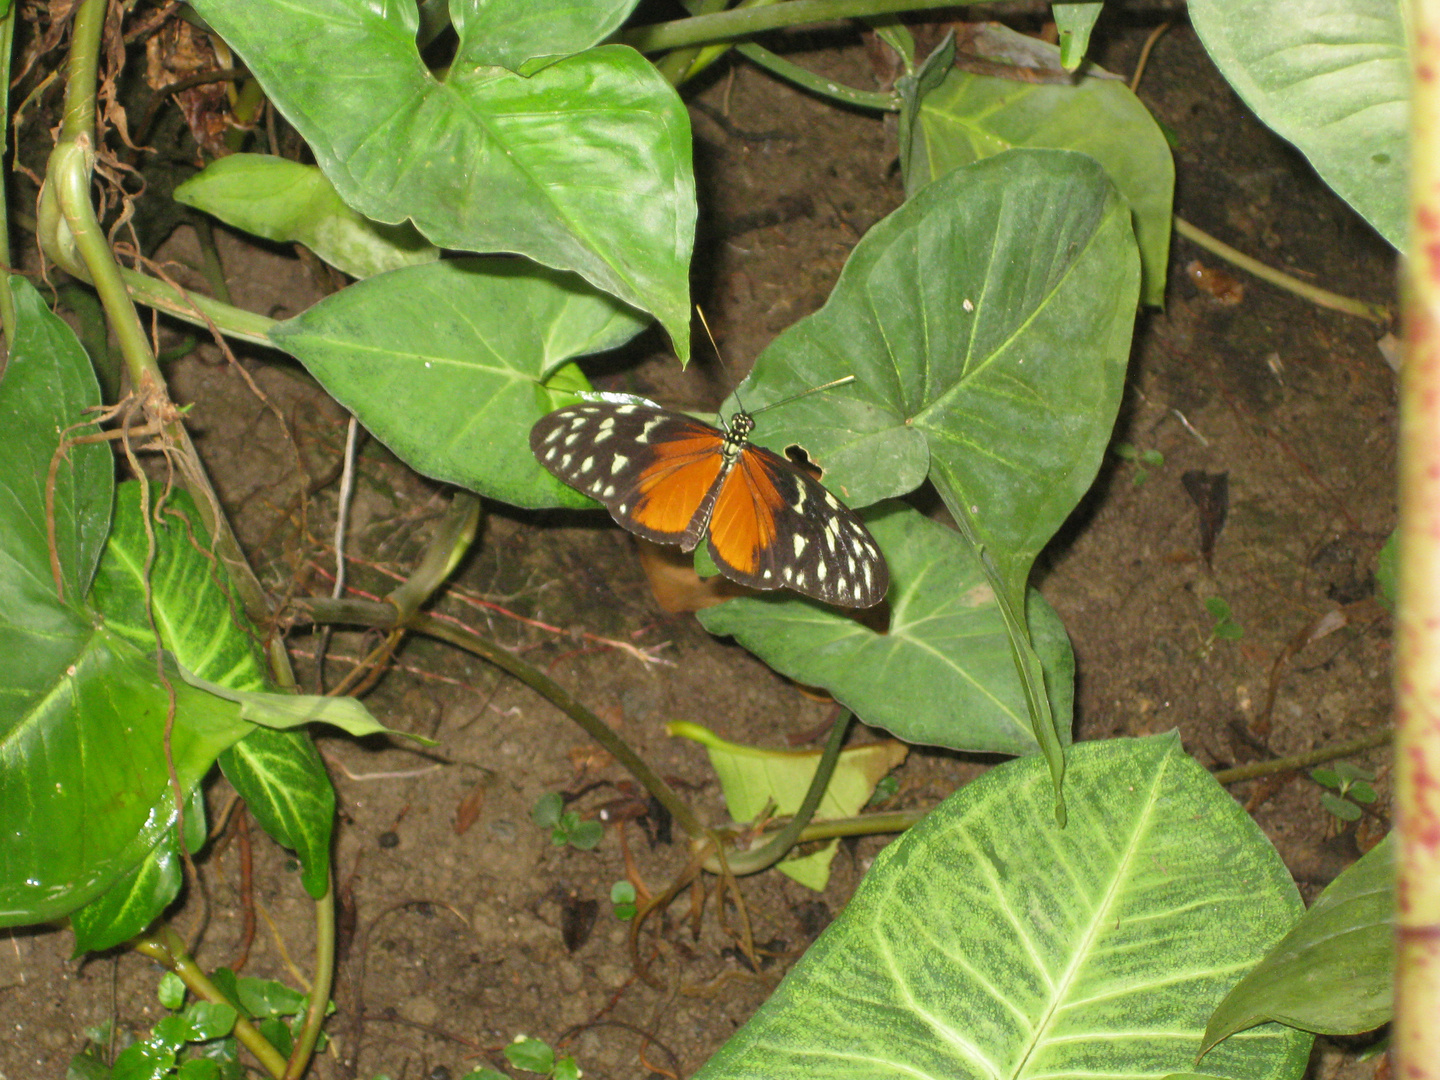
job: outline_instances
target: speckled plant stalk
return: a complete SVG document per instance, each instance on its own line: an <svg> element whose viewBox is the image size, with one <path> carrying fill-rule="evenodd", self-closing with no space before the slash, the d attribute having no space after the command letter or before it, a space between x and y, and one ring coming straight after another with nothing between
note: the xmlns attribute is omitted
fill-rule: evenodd
<svg viewBox="0 0 1440 1080"><path fill-rule="evenodd" d="M1397 645L1396 828L1398 836L1397 951L1394 1040L1397 1078L1440 1077L1440 0L1410 0L1413 83L1411 134L1411 225L1404 295L1406 354L1401 376L1400 522L1401 549Z"/></svg>

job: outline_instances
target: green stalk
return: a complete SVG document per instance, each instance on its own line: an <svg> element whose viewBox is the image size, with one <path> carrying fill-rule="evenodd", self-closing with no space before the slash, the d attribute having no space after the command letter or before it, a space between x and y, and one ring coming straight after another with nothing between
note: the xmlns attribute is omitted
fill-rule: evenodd
<svg viewBox="0 0 1440 1080"><path fill-rule="evenodd" d="M1397 714L1395 771L1397 885L1395 1015L1392 1031L1395 1076L1432 1076L1440 1056L1440 838L1440 81L1440 0L1411 0L1409 11L1411 79L1411 139L1410 234L1402 290L1406 352L1400 375L1400 547L1396 647Z"/></svg>
<svg viewBox="0 0 1440 1080"><path fill-rule="evenodd" d="M121 275L129 294L134 300L207 330L212 324L227 336L261 346L274 347L267 330L277 324L275 320L200 294L184 292L166 283L129 268L121 268Z"/></svg>
<svg viewBox="0 0 1440 1080"><path fill-rule="evenodd" d="M165 383L140 320L90 200L98 57L107 0L83 0L74 18L61 137L49 159L36 232L47 255L68 272L94 285L118 342L135 391L156 394L166 400ZM204 525L227 568L250 618L259 625L265 625L270 616L268 601L235 538L185 426L177 417L164 424L164 434L178 452L175 456L182 481L194 498ZM277 675L283 682L289 667L282 650L269 650Z"/></svg>
<svg viewBox="0 0 1440 1080"><path fill-rule="evenodd" d="M212 1003L233 1005L187 953L184 943L176 933L168 927L163 927L132 940L132 947L138 952L154 960L177 975L197 997ZM234 1033L238 1041L248 1049L275 1080L283 1080L287 1064L285 1059L245 1017L237 1017L234 1028Z"/></svg>
<svg viewBox="0 0 1440 1080"><path fill-rule="evenodd" d="M654 52L734 39L784 27L848 18L955 7L955 0L791 0L771 6L737 9L635 28L620 35L620 42L643 52Z"/></svg>
<svg viewBox="0 0 1440 1080"><path fill-rule="evenodd" d="M316 925L315 969L304 1024L283 1074L283 1080L299 1080L308 1067L328 1010L333 980L335 953L335 905L333 893L333 865L330 880L324 895L315 901Z"/></svg>
<svg viewBox="0 0 1440 1080"><path fill-rule="evenodd" d="M864 91L839 83L810 71L755 43L742 43L734 46L740 54L780 78L826 98L877 111L898 112L901 108L901 97L894 92Z"/></svg>
<svg viewBox="0 0 1440 1080"><path fill-rule="evenodd" d="M674 86L694 77L710 61L704 57L710 51L694 47L674 50L657 63L656 67L662 76ZM712 14L725 9L728 0L684 0L684 7L693 16ZM741 8L765 0L742 0Z"/></svg>
<svg viewBox="0 0 1440 1080"><path fill-rule="evenodd" d="M736 876L752 874L765 869L777 862L791 850L809 824L831 780L854 714L846 709L835 722L804 799L790 822L777 832L772 834L762 846L746 852L730 851L725 853L725 866ZM718 858L712 856L705 867L713 873L722 872Z"/></svg>

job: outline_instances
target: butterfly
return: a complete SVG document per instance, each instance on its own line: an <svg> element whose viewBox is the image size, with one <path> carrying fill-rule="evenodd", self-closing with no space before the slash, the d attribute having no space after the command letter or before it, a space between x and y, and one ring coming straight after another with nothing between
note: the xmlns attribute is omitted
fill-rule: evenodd
<svg viewBox="0 0 1440 1080"><path fill-rule="evenodd" d="M882 601L889 586L887 561L862 520L819 483L782 456L748 442L756 422L741 408L722 429L633 396L600 394L596 399L561 408L540 419L531 430L530 446L538 461L559 479L603 504L622 527L642 538L692 551L706 537L709 554L724 576L749 587L767 591L783 587L837 606L868 608Z"/></svg>

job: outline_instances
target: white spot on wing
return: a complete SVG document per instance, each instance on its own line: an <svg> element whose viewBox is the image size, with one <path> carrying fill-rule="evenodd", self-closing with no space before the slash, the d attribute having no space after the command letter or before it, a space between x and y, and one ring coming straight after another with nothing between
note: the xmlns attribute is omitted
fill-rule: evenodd
<svg viewBox="0 0 1440 1080"><path fill-rule="evenodd" d="M610 471L612 476L617 474L623 470L628 464L629 460L627 456L621 455L616 455L612 460Z"/></svg>

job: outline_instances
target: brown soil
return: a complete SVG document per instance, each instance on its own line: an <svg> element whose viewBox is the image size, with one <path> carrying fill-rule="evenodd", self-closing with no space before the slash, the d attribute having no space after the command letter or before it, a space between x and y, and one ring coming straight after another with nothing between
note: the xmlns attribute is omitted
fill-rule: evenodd
<svg viewBox="0 0 1440 1080"><path fill-rule="evenodd" d="M1376 349L1376 329L1248 279L1233 306L1196 287L1182 268L1216 260L1177 239L1167 309L1138 320L1131 377L1116 440L1165 455L1155 468L1110 458L1093 491L1043 557L1035 579L1069 627L1078 660L1077 739L1141 734L1176 727L1201 763L1217 767L1309 750L1384 728L1391 714L1389 621L1371 601L1376 554L1394 524L1395 376ZM829 888L818 896L772 872L742 882L755 936L774 957L758 975L735 957L733 905L718 920L712 895L694 933L684 899L644 939L661 990L637 980L607 894L625 870L616 829L592 853L554 847L527 815L541 793L602 783L574 804L588 813L626 793L624 772L595 754L581 733L525 687L446 647L414 639L367 700L388 725L437 737L447 765L396 747L321 735L341 802L335 857L348 917L328 1053L315 1076L461 1077L522 1032L564 1044L591 1077L689 1076L754 1011L786 968L844 904L884 839L843 844ZM738 648L655 606L627 537L598 517L527 515L489 506L483 533L455 586L499 607L443 606L575 689L716 822L726 815L703 752L663 734L667 720L696 720L735 740L773 745L822 725L829 712ZM702 210L694 289L734 369L824 301L856 239L902 200L890 128L871 116L833 108L740 63L720 65L692 109ZM1177 138L1178 214L1238 247L1344 294L1393 304L1394 254L1228 91L1187 26L1161 37L1139 93ZM296 536L294 455L270 412L207 345L173 367L175 396L193 403L199 445L266 585L282 589L298 560L318 593L335 496L332 486L312 503L308 539ZM158 968L130 952L74 961L66 930L15 931L0 957L0 1080L60 1075L90 1026L108 1019L138 1031L155 1021ZM352 584L374 594L411 564L446 496L369 443L351 528ZM1310 896L1358 854L1355 836L1322 809L1316 785L1297 775L1234 786ZM296 982L308 968L313 916L290 858L255 832L255 902L262 916L245 971ZM313 474L326 472L343 442L343 415L279 355L251 351L242 361L290 424ZM301 310L319 294L292 255L222 234L221 251L237 304L278 316ZM651 333L604 380L683 407L716 406L741 370L719 371L703 353L683 374ZM203 861L209 915L198 957L208 966L235 962L241 930L237 845ZM916 748L899 773L901 807L930 807L992 762ZM873 86L874 70L857 37L845 32L802 39L795 59L854 86ZM1228 474L1230 515L1208 565L1199 552L1198 510L1180 479L1189 470ZM686 850L629 826L624 835L646 881L658 890L685 864ZM1148 27L1112 27L1097 56L1110 70L1131 71ZM1370 1076L1345 1049L1320 1041L1312 1077ZM327 674L332 680L372 644L354 634L335 634ZM1204 599L1227 599L1244 637L1216 641ZM1291 655L1290 644L1322 615L1343 608L1347 624ZM575 629L659 649L657 664L577 638ZM192 894L172 917L181 930L198 927L203 907ZM457 834L457 807L483 789L479 819ZM1389 805L1385 751L1361 759L1380 772L1381 812ZM193 261L193 240L182 230L164 253ZM565 628L559 635L515 621L501 607ZM302 668L315 640L293 638ZM228 788L215 782L211 808L224 806ZM564 932L597 910L589 933Z"/></svg>

